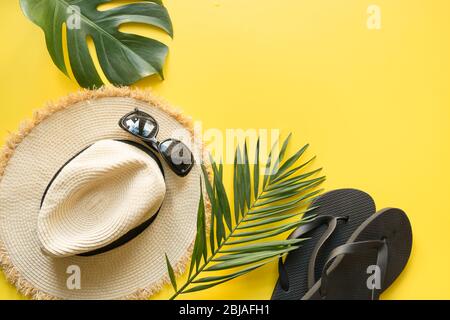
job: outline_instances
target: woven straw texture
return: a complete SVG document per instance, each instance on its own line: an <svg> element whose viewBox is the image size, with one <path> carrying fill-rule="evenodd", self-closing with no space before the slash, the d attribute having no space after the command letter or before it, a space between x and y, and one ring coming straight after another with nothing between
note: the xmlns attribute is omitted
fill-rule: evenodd
<svg viewBox="0 0 450 320"><path fill-rule="evenodd" d="M158 139L162 140L171 137L186 140L193 137L193 128L191 120L148 92L126 88L109 87L94 91L84 90L63 99L36 112L32 120L24 123L17 134L11 135L0 155L0 251L1 265L7 277L21 293L36 299L144 299L158 291L168 279L164 257L166 252L178 275L183 272L190 256L196 232L196 218L200 190L199 183L201 172L198 159L203 157L200 142L193 150L197 163L189 175L183 178L177 177L163 161L166 184L165 197L160 211L154 222L139 236L126 244L109 252L91 257L72 256L60 258L50 257L42 252L37 232L40 202L46 187L58 169L81 150L101 140L110 139L133 139L119 127L117 122L123 115L137 107L153 116L160 125ZM71 290L67 288L67 268L73 265L79 266L81 271L81 290Z"/></svg>

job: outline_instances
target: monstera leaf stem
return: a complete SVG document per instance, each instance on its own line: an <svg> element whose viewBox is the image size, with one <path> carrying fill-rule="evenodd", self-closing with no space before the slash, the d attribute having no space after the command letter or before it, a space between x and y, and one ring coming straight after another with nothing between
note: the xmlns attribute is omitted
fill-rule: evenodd
<svg viewBox="0 0 450 320"><path fill-rule="evenodd" d="M231 211L223 183L223 164L217 165L212 159L213 178L211 183L208 178L203 179L212 209L209 239L208 245L205 222L205 211L202 193L199 204L197 231L188 278L184 284L178 287L175 279L170 278L176 293L170 299L175 299L181 294L204 290L228 281L252 271L298 248L305 239L270 240L275 236L295 228L313 218L313 213L306 218L298 218L303 214L316 208L303 208L322 191L316 188L324 181L325 177L310 178L321 170L320 169L298 174L311 160L293 168L293 166L306 150L308 146L302 148L287 160L282 162L291 136L285 140L277 156L271 152L266 163L264 176L260 178L259 151L259 140L256 149L256 160L253 169L253 182L251 177L246 143L242 153L239 147L236 152L234 168L234 217ZM220 271L227 271L223 274L199 278L205 272ZM204 177L208 177L206 169L203 165ZM167 258L168 270L172 268ZM291 218L297 218L293 222Z"/></svg>

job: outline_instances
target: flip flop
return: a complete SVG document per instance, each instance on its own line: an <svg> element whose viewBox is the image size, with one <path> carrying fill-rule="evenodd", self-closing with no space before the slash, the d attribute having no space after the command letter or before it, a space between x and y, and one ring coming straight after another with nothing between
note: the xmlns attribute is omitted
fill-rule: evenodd
<svg viewBox="0 0 450 320"><path fill-rule="evenodd" d="M279 278L272 294L272 300L299 300L313 287L321 275L322 268L327 258L333 249L347 242L356 229L376 211L374 201L367 193L353 189L340 189L325 193L311 203L310 208L317 208L305 214L305 218L314 215L318 215L312 221L302 225L290 234L289 239L300 238L309 238L299 249L291 252L287 255L284 263L280 257L279 264Z"/></svg>
<svg viewBox="0 0 450 320"><path fill-rule="evenodd" d="M412 232L410 223L406 215L401 209L387 208L370 217L355 231L346 244L336 247L330 254L323 268L321 278L308 292L303 298L305 300L312 299L347 300L378 300L381 293L385 291L395 280L400 274L406 265L410 255L412 246Z"/></svg>

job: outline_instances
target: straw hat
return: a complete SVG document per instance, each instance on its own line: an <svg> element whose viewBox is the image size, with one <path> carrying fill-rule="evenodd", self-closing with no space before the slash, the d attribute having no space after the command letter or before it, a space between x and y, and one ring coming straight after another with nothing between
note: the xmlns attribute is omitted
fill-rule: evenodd
<svg viewBox="0 0 450 320"><path fill-rule="evenodd" d="M118 126L119 119L136 108L151 115L159 124L158 139L176 138L185 142L194 142L192 122L188 118L147 92L125 88L109 87L94 91L81 91L35 113L33 120L25 123L17 133L11 136L0 154L0 253L1 265L8 279L25 295L38 299L127 299L146 298L159 290L168 279L165 257L166 253L177 273L182 273L189 258L196 233L196 218L200 194L201 156L201 145L191 145L196 165L186 177L177 176L159 156Z"/></svg>

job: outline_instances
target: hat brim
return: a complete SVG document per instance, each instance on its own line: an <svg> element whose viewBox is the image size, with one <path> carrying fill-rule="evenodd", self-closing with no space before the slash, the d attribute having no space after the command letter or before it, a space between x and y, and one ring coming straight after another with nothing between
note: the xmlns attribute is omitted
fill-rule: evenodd
<svg viewBox="0 0 450 320"><path fill-rule="evenodd" d="M21 293L36 299L140 299L147 298L158 291L168 280L165 258L166 253L177 273L182 273L190 257L196 233L196 221L200 190L200 181L201 170L198 159L190 174L183 178L177 177L163 161L166 178L166 196L157 218L141 235L124 245L109 252L90 257L51 258L41 251L36 230L37 219L41 199L47 185L55 173L67 160L84 148L102 139L133 139L118 126L118 120L136 107L150 114L158 121L160 128L158 139L170 139L175 131L178 139L184 135L187 140L193 140L193 126L191 120L148 92L135 89L107 87L97 90L85 90L69 96L36 112L32 120L22 125L18 133L11 136L0 154L0 258L2 267L7 277ZM67 285L68 268L74 265L80 267L80 289L69 289ZM201 147L197 144L195 149L199 151L202 159Z"/></svg>

